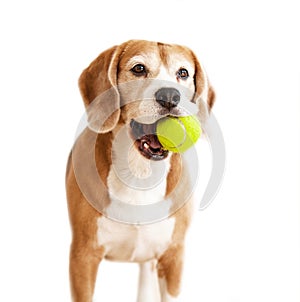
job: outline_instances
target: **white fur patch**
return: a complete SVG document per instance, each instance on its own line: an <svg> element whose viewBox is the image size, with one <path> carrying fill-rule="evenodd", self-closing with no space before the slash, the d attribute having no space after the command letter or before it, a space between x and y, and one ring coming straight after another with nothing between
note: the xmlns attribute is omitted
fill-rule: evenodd
<svg viewBox="0 0 300 302"><path fill-rule="evenodd" d="M156 265L157 267L157 260L150 260L152 261L145 262L140 264L139 282L137 302L161 302L160 296L160 292L158 284L158 275Z"/></svg>
<svg viewBox="0 0 300 302"><path fill-rule="evenodd" d="M175 218L171 218L157 223L139 226L124 224L110 220L110 219L103 216L98 219L98 229L97 233L98 245L105 247L105 256L109 259L119 261L143 262L161 256L171 242L175 222Z"/></svg>
<svg viewBox="0 0 300 302"><path fill-rule="evenodd" d="M170 168L170 159L169 157L161 161L152 161L142 156L135 146L133 141L128 132L127 127L123 127L117 134L113 141L112 152L112 166L108 178L108 185L109 193L112 203L115 200L134 205L141 205L152 204L164 200L167 183L166 179Z"/></svg>

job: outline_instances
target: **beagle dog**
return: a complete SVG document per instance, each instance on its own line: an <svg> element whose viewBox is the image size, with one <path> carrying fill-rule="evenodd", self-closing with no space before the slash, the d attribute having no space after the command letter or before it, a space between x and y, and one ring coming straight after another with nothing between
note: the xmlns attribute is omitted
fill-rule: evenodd
<svg viewBox="0 0 300 302"><path fill-rule="evenodd" d="M115 261L139 263L140 269L137 302L164 302L177 301L179 296L183 259L185 234L190 223L192 211L192 198L187 192L190 188L191 176L186 166L182 155L163 149L155 133L155 127L158 120L166 116L179 116L184 115L183 103L192 104L197 110L203 124L214 102L214 92L209 83L205 72L194 53L188 47L141 40L131 40L102 52L83 72L79 79L79 88L87 111L87 126L77 138L69 157L66 174L66 188L70 221L72 230L72 242L70 250L70 279L72 298L74 302L92 302L99 263L104 259Z"/></svg>

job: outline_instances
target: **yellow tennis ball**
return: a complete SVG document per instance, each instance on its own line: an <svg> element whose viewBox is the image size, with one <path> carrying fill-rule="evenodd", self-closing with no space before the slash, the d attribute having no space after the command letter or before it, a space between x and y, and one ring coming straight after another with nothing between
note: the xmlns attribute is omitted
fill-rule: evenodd
<svg viewBox="0 0 300 302"><path fill-rule="evenodd" d="M156 131L157 137L164 149L174 152L178 152L182 153L184 152L194 145L201 135L202 132L200 123L198 119L194 116L187 116L183 117L166 117L158 121Z"/></svg>

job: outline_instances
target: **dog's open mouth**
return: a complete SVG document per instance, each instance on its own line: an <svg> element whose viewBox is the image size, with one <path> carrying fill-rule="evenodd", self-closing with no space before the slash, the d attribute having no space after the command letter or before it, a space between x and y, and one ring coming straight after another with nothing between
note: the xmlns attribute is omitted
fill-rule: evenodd
<svg viewBox="0 0 300 302"><path fill-rule="evenodd" d="M138 122L132 119L130 124L132 131L132 135L135 140L135 144L138 149L142 155L149 159L157 161L164 159L168 156L168 151L164 149L160 142L159 142L158 138L156 134L156 126L157 122L152 124L143 124Z"/></svg>

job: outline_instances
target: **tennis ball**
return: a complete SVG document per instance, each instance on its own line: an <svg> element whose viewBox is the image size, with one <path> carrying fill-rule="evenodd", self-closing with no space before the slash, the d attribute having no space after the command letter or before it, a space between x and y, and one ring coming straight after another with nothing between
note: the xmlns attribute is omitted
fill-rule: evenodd
<svg viewBox="0 0 300 302"><path fill-rule="evenodd" d="M182 117L166 117L158 121L156 129L156 132L158 139L163 147L167 150L174 152L178 152L182 153L184 152L194 145L199 138L202 132L200 123L198 119L194 116L186 116Z"/></svg>

